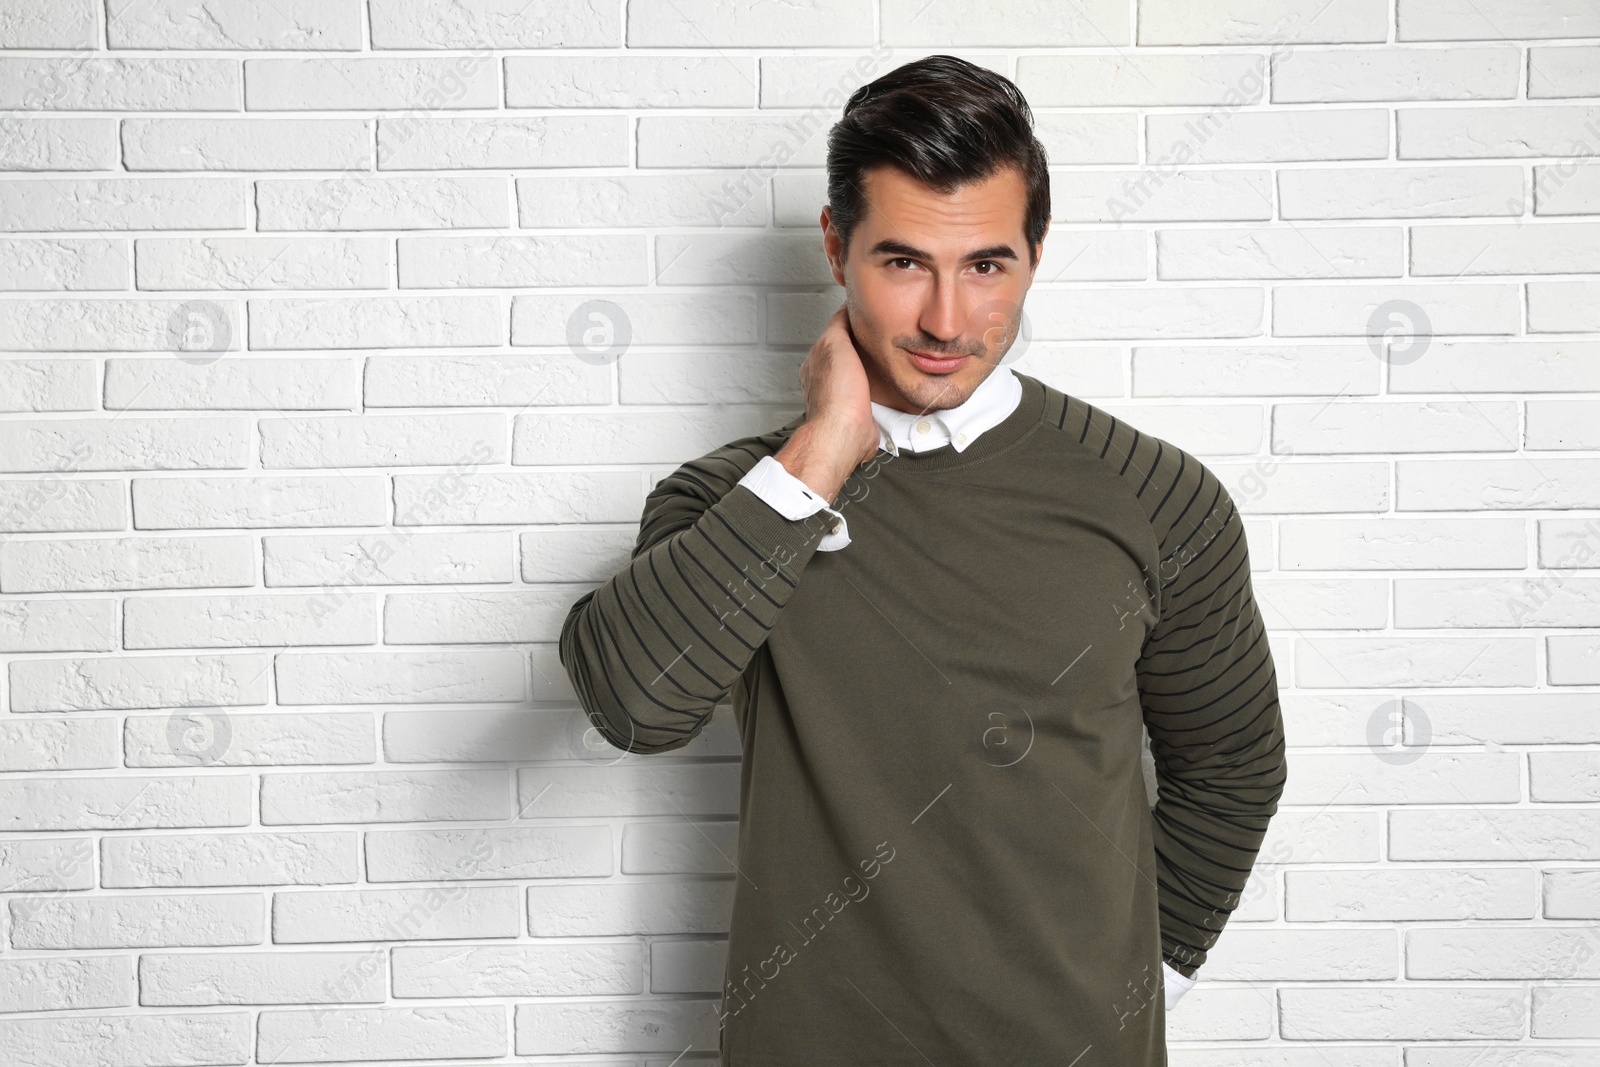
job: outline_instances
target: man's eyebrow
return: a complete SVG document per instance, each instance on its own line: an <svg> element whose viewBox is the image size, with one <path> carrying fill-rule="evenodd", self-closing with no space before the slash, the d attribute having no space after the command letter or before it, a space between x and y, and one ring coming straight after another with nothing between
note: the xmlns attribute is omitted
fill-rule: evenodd
<svg viewBox="0 0 1600 1067"><path fill-rule="evenodd" d="M868 255L890 254L923 260L932 260L933 254L900 241L885 238L869 248ZM963 257L962 262L969 262L990 259L1006 259L1015 260L1019 258L1010 245L1002 243L969 252Z"/></svg>

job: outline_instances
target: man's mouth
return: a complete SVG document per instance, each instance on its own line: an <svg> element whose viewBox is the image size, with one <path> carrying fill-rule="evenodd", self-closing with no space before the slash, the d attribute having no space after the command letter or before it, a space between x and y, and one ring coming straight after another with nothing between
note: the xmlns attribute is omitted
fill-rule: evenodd
<svg viewBox="0 0 1600 1067"><path fill-rule="evenodd" d="M959 355L946 357L930 355L914 350L908 350L911 354L915 365L921 370L932 373L948 373L954 371L963 365L968 356Z"/></svg>

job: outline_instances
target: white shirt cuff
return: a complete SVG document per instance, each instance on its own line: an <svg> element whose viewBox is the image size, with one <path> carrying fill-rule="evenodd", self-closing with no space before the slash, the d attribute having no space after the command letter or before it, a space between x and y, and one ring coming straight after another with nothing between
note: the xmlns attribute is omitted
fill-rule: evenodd
<svg viewBox="0 0 1600 1067"><path fill-rule="evenodd" d="M839 511L828 506L823 499L770 455L763 458L736 483L744 485L785 517L792 520L805 519L821 511L833 517L834 521L817 546L818 551L835 551L848 545L850 540L845 519Z"/></svg>
<svg viewBox="0 0 1600 1067"><path fill-rule="evenodd" d="M1166 1010L1172 1010L1185 993L1196 983L1197 978L1186 977L1163 961L1162 963L1165 993L1164 997Z"/></svg>

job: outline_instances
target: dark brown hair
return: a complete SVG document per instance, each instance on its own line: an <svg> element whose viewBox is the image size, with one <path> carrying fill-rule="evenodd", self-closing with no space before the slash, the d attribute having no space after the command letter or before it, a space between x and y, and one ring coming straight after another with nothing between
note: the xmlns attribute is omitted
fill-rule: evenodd
<svg viewBox="0 0 1600 1067"><path fill-rule="evenodd" d="M1028 190L1024 221L1030 266L1035 264L1034 249L1046 230L1051 207L1046 152L1034 135L1031 109L1019 89L1006 77L955 56L937 54L903 65L856 90L845 105L843 115L828 134L827 187L832 222L847 250L852 232L868 209L863 189L865 173L877 166L889 164L944 195L968 183L986 179L1007 165L1018 169Z"/></svg>

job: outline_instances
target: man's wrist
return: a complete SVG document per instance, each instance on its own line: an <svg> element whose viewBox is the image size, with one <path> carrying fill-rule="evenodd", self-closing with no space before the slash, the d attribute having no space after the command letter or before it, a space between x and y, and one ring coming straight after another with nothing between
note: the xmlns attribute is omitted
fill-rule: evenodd
<svg viewBox="0 0 1600 1067"><path fill-rule="evenodd" d="M824 500L830 503L837 498L845 482L856 465L838 446L839 437L830 433L821 424L808 422L800 425L774 457L788 472L806 484Z"/></svg>

